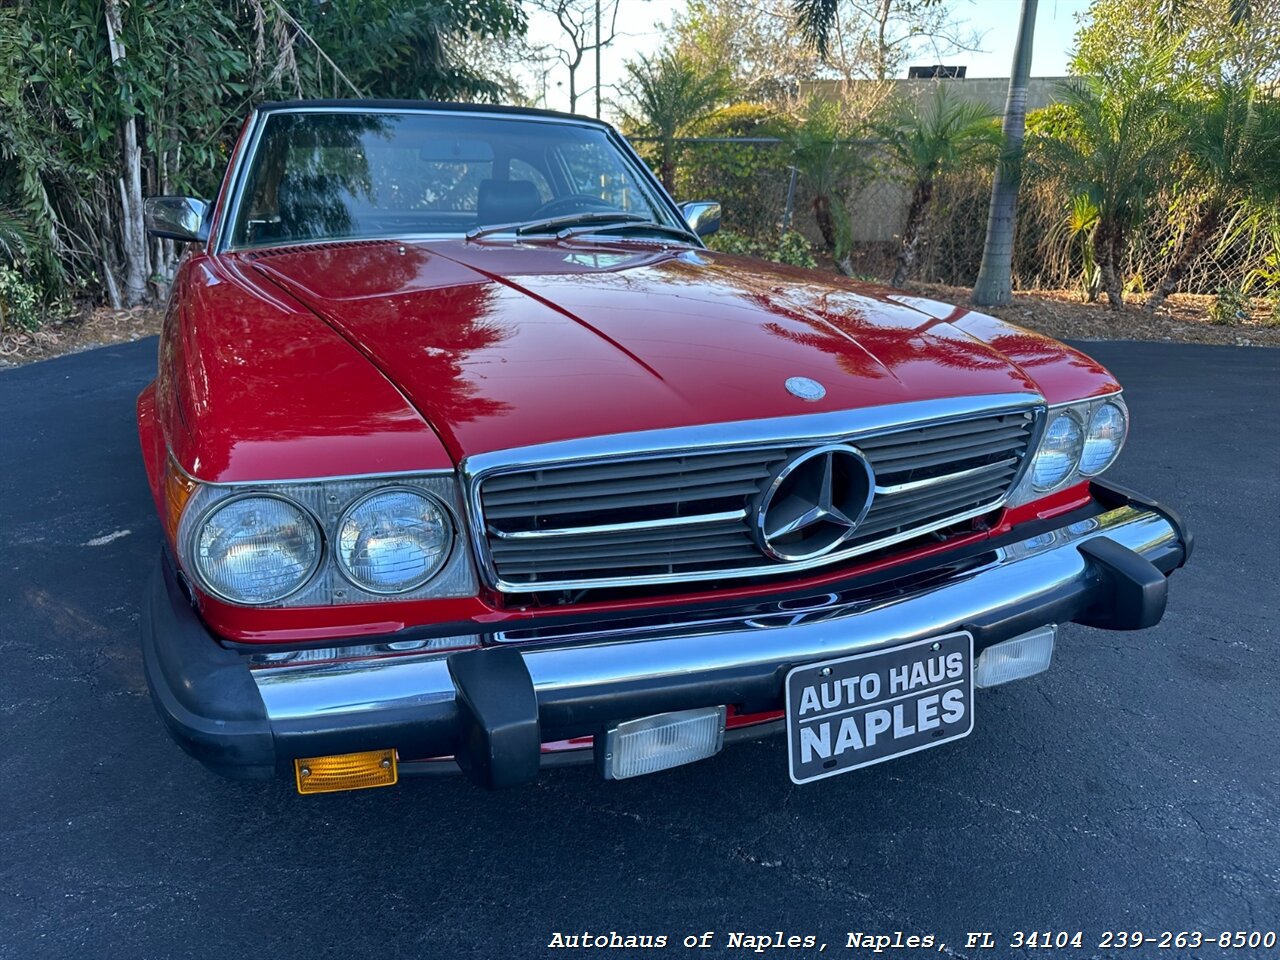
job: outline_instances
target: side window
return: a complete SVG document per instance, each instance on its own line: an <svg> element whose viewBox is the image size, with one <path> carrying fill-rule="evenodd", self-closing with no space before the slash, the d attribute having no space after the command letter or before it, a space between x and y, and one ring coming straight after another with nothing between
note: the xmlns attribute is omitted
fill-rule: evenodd
<svg viewBox="0 0 1280 960"><path fill-rule="evenodd" d="M509 179L528 181L534 184L538 192L540 201L544 203L553 198L553 192L545 176L535 167L526 161L519 159L512 159L509 164Z"/></svg>

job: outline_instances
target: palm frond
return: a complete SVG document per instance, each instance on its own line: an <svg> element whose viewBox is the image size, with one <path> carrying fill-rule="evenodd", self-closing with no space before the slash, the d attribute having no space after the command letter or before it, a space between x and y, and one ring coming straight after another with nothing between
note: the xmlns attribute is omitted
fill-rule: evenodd
<svg viewBox="0 0 1280 960"><path fill-rule="evenodd" d="M34 234L24 217L12 209L0 206L0 255L12 262L27 258L35 246Z"/></svg>
<svg viewBox="0 0 1280 960"><path fill-rule="evenodd" d="M829 51L829 36L834 27L838 12L839 0L791 0L796 22L801 32L815 48L823 59L827 58Z"/></svg>

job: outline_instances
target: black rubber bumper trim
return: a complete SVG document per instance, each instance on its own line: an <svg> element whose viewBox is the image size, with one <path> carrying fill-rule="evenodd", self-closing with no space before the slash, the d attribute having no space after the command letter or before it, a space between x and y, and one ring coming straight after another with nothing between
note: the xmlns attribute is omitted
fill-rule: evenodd
<svg viewBox="0 0 1280 960"><path fill-rule="evenodd" d="M1134 630L1147 628L1159 622L1165 611L1168 592L1168 581L1165 575L1150 562L1132 550L1105 537L1095 537L1080 544L1079 551L1090 560L1094 569L1101 571L1107 585L1099 602L1076 618L1076 622L1089 626L1117 630Z"/></svg>
<svg viewBox="0 0 1280 960"><path fill-rule="evenodd" d="M539 772L542 738L540 734L539 705L524 658L517 649L499 647L461 652L448 657L448 669L457 692L459 731L456 759L459 766L477 784L490 789L512 786L533 781Z"/></svg>
<svg viewBox="0 0 1280 960"><path fill-rule="evenodd" d="M262 699L241 655L215 643L191 606L178 583L172 559L165 550L152 575L141 610L141 640L144 670L156 710L180 747L214 771L234 779L268 779L277 773L272 731Z"/></svg>
<svg viewBox="0 0 1280 960"><path fill-rule="evenodd" d="M1164 517L1176 529L1181 555L1175 569L1184 566L1191 556L1194 545L1194 537L1179 513L1164 503L1150 499L1130 489L1107 480L1095 479L1091 483L1092 492L1095 498L1109 509L1128 505L1150 510Z"/></svg>

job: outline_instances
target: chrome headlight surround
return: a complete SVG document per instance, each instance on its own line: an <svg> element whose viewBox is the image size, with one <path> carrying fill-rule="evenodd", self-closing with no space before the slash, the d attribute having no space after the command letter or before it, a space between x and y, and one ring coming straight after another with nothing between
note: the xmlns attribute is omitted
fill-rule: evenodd
<svg viewBox="0 0 1280 960"><path fill-rule="evenodd" d="M250 608L324 606L475 596L478 585L462 533L462 510L457 478L453 472L427 474L404 474L336 479L225 484L198 483L182 513L176 536L179 564L198 589L226 603ZM261 603L246 602L229 597L205 579L197 562L198 539L206 521L231 499L256 495L275 497L298 507L315 523L321 538L318 562L309 579L285 597ZM397 592L374 592L347 577L342 570L336 552L340 521L351 509L374 494L398 489L408 490L428 498L442 511L449 541L443 562L427 577Z"/></svg>
<svg viewBox="0 0 1280 960"><path fill-rule="evenodd" d="M1031 459L1015 489L1010 494L1006 506L1013 507L1029 503L1099 475L1111 466L1117 459L1127 436L1129 417L1127 406L1119 392L1087 400L1055 405L1048 408L1043 428L1039 434L1036 450L1031 453ZM1042 488L1034 485L1035 457L1039 455L1051 425L1061 416L1070 417L1081 431L1082 439L1079 452L1071 469L1054 485ZM1109 404L1119 411L1123 425L1122 435L1115 450L1101 468L1088 473L1081 469L1082 460L1090 440L1090 431L1099 410Z"/></svg>

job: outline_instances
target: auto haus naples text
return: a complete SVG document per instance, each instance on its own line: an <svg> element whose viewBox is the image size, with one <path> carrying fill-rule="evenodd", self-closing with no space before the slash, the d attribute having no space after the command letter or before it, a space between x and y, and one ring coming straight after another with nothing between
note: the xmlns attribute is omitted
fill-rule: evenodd
<svg viewBox="0 0 1280 960"><path fill-rule="evenodd" d="M799 725L800 763L841 756L850 751L865 753L868 762L892 752L884 747L922 734L967 726L970 708L964 683L965 663L962 651L932 653L924 646L919 658L901 664L874 667L859 674L810 683L800 692L796 715Z"/></svg>
<svg viewBox="0 0 1280 960"><path fill-rule="evenodd" d="M814 934L803 934L780 931L754 933L739 931L719 932L712 930L684 935L622 933L617 931L599 932L554 932L545 947L573 950L664 949L708 950L713 948L759 954L799 950L825 952L830 942L833 949L867 951L873 954L904 949L946 950L934 934L910 934L900 931L889 933L847 932L845 941L827 941Z"/></svg>

